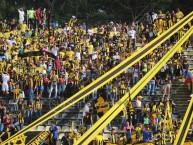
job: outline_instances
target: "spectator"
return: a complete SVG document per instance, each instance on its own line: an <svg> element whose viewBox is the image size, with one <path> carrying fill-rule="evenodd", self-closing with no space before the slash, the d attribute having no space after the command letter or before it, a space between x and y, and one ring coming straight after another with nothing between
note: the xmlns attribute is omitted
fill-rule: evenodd
<svg viewBox="0 0 193 145"><path fill-rule="evenodd" d="M168 101L170 99L170 95L171 85L171 79L167 74L166 77L164 81L164 90L162 100L163 101L166 94L166 92L168 96L167 99Z"/></svg>
<svg viewBox="0 0 193 145"><path fill-rule="evenodd" d="M51 122L51 127L49 129L51 136L50 140L51 138L51 145L56 145L57 140L58 136L58 130L57 126L56 126L54 121Z"/></svg>
<svg viewBox="0 0 193 145"><path fill-rule="evenodd" d="M20 24L23 24L24 20L25 11L24 13L23 8L19 8L21 9L18 9L19 15L19 20Z"/></svg>
<svg viewBox="0 0 193 145"><path fill-rule="evenodd" d="M58 79L58 75L55 74L55 71L51 71L53 72L51 79L51 85L49 93L49 98L51 98L52 90L55 89L55 99L57 96L57 85Z"/></svg>
<svg viewBox="0 0 193 145"><path fill-rule="evenodd" d="M153 77L148 84L148 90L147 95L150 95L150 92L153 96L154 95L155 89L155 84L156 82L155 77Z"/></svg>
<svg viewBox="0 0 193 145"><path fill-rule="evenodd" d="M3 83L2 86L2 90L5 94L9 94L9 87L8 82L10 79L10 77L8 73L6 72L2 74L2 79Z"/></svg>
<svg viewBox="0 0 193 145"><path fill-rule="evenodd" d="M18 111L17 117L17 121L14 123L14 127L18 129L17 130L22 130L24 126L24 115L22 111ZM18 127L19 127L20 128L18 128Z"/></svg>
<svg viewBox="0 0 193 145"><path fill-rule="evenodd" d="M33 29L34 27L35 21L34 23L35 19L35 13L34 8L30 8L32 9L27 11L27 15L29 20L29 27L28 25L29 29Z"/></svg>
<svg viewBox="0 0 193 145"><path fill-rule="evenodd" d="M104 138L100 132L95 138L95 142L94 145L103 145L104 139Z"/></svg>
<svg viewBox="0 0 193 145"><path fill-rule="evenodd" d="M138 96L136 102L136 107L137 119L137 123L142 123L142 101L143 97L142 96Z"/></svg>
<svg viewBox="0 0 193 145"><path fill-rule="evenodd" d="M37 118L41 117L42 113L41 114L42 110L42 104L40 96L36 96L36 98L34 104L34 112L36 112L36 116Z"/></svg>
<svg viewBox="0 0 193 145"><path fill-rule="evenodd" d="M70 145L69 137L68 133L64 133L64 135L61 140L61 144L64 145Z"/></svg>
<svg viewBox="0 0 193 145"><path fill-rule="evenodd" d="M113 127L111 130L111 134L109 136L111 144L117 144L118 142L118 136L114 133L116 133L116 131Z"/></svg>
<svg viewBox="0 0 193 145"><path fill-rule="evenodd" d="M85 117L87 112L89 113L89 110L90 102L87 102L83 110L83 119Z"/></svg>
<svg viewBox="0 0 193 145"><path fill-rule="evenodd" d="M92 110L88 110L90 111L85 113L87 114L85 115L83 120L84 124L84 126L85 126L87 130L92 127L93 123Z"/></svg>
<svg viewBox="0 0 193 145"><path fill-rule="evenodd" d="M149 127L145 127L147 128L143 129L143 142L149 142L151 140L152 136L150 132L149 133L150 128Z"/></svg>
<svg viewBox="0 0 193 145"><path fill-rule="evenodd" d="M32 100L28 100L26 106L26 124L30 124L32 121L33 105Z"/></svg>

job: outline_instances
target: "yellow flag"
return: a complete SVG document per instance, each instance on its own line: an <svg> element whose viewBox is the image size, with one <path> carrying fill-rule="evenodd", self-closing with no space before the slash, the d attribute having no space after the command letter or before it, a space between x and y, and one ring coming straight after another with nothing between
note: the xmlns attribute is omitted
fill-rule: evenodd
<svg viewBox="0 0 193 145"><path fill-rule="evenodd" d="M74 131L74 120L72 120L71 130Z"/></svg>

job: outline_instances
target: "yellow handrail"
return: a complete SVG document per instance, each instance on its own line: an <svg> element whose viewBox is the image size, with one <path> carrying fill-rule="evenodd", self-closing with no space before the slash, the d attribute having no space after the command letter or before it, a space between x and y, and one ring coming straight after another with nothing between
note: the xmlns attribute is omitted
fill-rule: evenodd
<svg viewBox="0 0 193 145"><path fill-rule="evenodd" d="M84 98L95 90L99 88L120 74L140 60L145 56L151 52L156 48L159 46L178 31L186 25L192 20L193 16L193 12L190 13L190 14L185 17L166 31L161 34L161 35L152 41L144 47L135 53L130 57L123 61L112 69L99 78L71 97L65 101L42 116L38 119L33 122L14 135L8 139L3 143L6 143L11 140L12 140L18 135L23 134L29 131L35 127L41 124L47 120L53 117L76 103Z"/></svg>
<svg viewBox="0 0 193 145"><path fill-rule="evenodd" d="M98 133L100 133L105 126L107 126L109 122L113 120L119 113L123 108L125 103L128 103L128 93L125 95L104 115L81 137L78 141L73 144L76 145L86 145L90 143ZM189 39L189 38L193 32L193 27L191 27L191 28L173 47L170 51L166 53L166 54L150 71L133 87L130 91L131 95L131 99L133 99L144 87L157 73L167 62L175 53L178 49L185 41Z"/></svg>
<svg viewBox="0 0 193 145"><path fill-rule="evenodd" d="M180 145L184 144L184 142L188 132L190 124L191 124L193 117L193 96L190 101L189 105L187 109L183 120L179 130L175 139L174 144L175 145Z"/></svg>

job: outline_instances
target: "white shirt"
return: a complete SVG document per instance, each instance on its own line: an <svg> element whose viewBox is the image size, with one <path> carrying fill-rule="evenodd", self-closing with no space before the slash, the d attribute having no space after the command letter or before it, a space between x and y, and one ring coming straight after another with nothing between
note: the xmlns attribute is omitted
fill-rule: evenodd
<svg viewBox="0 0 193 145"><path fill-rule="evenodd" d="M97 52L96 51L92 51L92 60L98 59L97 58Z"/></svg>
<svg viewBox="0 0 193 145"><path fill-rule="evenodd" d="M86 104L83 110L83 117L86 116L86 112L89 112L89 106L87 105Z"/></svg>
<svg viewBox="0 0 193 145"><path fill-rule="evenodd" d="M152 20L155 21L157 18L157 14L155 12L152 16Z"/></svg>
<svg viewBox="0 0 193 145"><path fill-rule="evenodd" d="M9 79L10 81L10 76L6 74L2 74L2 77L3 83L8 83Z"/></svg>
<svg viewBox="0 0 193 145"><path fill-rule="evenodd" d="M114 55L113 58L113 60L119 60L120 58L120 56L118 55Z"/></svg>
<svg viewBox="0 0 193 145"><path fill-rule="evenodd" d="M132 76L137 77L138 77L139 70L138 69L134 69L134 75Z"/></svg>
<svg viewBox="0 0 193 145"><path fill-rule="evenodd" d="M52 54L53 53L56 57L58 52L57 46L55 49L54 46L51 50Z"/></svg>
<svg viewBox="0 0 193 145"><path fill-rule="evenodd" d="M129 67L126 71L126 73L133 73L134 72L134 68L132 66L130 69Z"/></svg>
<svg viewBox="0 0 193 145"><path fill-rule="evenodd" d="M19 11L19 18L20 20L24 20L24 15L25 15L24 11L20 11L19 9L18 13Z"/></svg>
<svg viewBox="0 0 193 145"><path fill-rule="evenodd" d="M129 29L128 34L131 38L131 39L135 39L135 37L136 31L134 30L130 30Z"/></svg>
<svg viewBox="0 0 193 145"><path fill-rule="evenodd" d="M138 100L137 98L136 102L136 106L137 108L141 108L141 100Z"/></svg>
<svg viewBox="0 0 193 145"><path fill-rule="evenodd" d="M67 27L64 27L63 32L65 34L67 34L68 30L69 31L71 30Z"/></svg>
<svg viewBox="0 0 193 145"><path fill-rule="evenodd" d="M113 32L116 32L116 28L115 25L112 29Z"/></svg>
<svg viewBox="0 0 193 145"><path fill-rule="evenodd" d="M40 67L42 67L46 69L47 69L47 65L44 63L45 64L41 64Z"/></svg>
<svg viewBox="0 0 193 145"><path fill-rule="evenodd" d="M88 28L88 33L91 37L93 35L94 31L95 30L89 29Z"/></svg>

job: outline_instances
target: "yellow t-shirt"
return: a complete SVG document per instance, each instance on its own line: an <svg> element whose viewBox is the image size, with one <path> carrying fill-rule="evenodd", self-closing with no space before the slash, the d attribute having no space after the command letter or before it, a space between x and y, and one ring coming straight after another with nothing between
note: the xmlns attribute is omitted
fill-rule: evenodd
<svg viewBox="0 0 193 145"><path fill-rule="evenodd" d="M62 64L63 66L68 67L70 66L70 63L67 61L63 61Z"/></svg>
<svg viewBox="0 0 193 145"><path fill-rule="evenodd" d="M104 137L101 135L97 135L95 139L95 143L96 141L95 145L103 145Z"/></svg>
<svg viewBox="0 0 193 145"><path fill-rule="evenodd" d="M14 97L14 99L19 99L20 97L20 89L19 88L15 88L13 91Z"/></svg>
<svg viewBox="0 0 193 145"><path fill-rule="evenodd" d="M137 140L137 136L138 135L135 134L131 135L131 138L132 142L136 142Z"/></svg>
<svg viewBox="0 0 193 145"><path fill-rule="evenodd" d="M88 48L88 54L92 54L93 48L94 48L93 45L89 45Z"/></svg>
<svg viewBox="0 0 193 145"><path fill-rule="evenodd" d="M96 27L94 28L93 29L94 33L97 33L98 32L98 28Z"/></svg>
<svg viewBox="0 0 193 145"><path fill-rule="evenodd" d="M66 51L66 54L69 58L69 60L72 60L74 55L74 52L72 51Z"/></svg>
<svg viewBox="0 0 193 145"><path fill-rule="evenodd" d="M176 12L176 17L177 19L181 19L185 16L184 15L180 10L177 14Z"/></svg>
<svg viewBox="0 0 193 145"><path fill-rule="evenodd" d="M21 24L21 31L24 32L26 31L27 27L27 25L25 24Z"/></svg>
<svg viewBox="0 0 193 145"><path fill-rule="evenodd" d="M65 55L65 52L61 51L60 51L59 55L60 54L63 59Z"/></svg>

